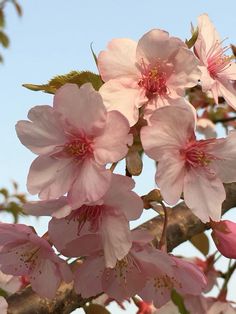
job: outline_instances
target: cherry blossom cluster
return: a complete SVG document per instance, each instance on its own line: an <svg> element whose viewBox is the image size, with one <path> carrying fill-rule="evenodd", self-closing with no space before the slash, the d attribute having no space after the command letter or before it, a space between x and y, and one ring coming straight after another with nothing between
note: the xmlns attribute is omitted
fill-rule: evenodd
<svg viewBox="0 0 236 314"><path fill-rule="evenodd" d="M79 87L75 84L66 84L56 91L52 106L46 105L36 106L29 111L27 120L19 121L16 126L16 132L22 144L37 155L30 168L27 180L27 188L30 193L39 197L39 201L28 202L24 207L25 213L37 216L51 216L48 231L43 237L39 237L33 228L22 224L0 224L0 267L3 272L15 276L26 276L34 290L42 297L53 298L61 282L74 282L75 291L85 298L98 295L103 291L110 298L120 302L138 295L142 300L138 305L150 304L150 312L141 311L137 313L152 313L163 306L159 313L169 313L173 304L169 303L173 289L184 297L186 308L192 313L216 313L214 308L225 307L217 300L203 298L202 293L212 289L218 275L211 262L188 261L167 253L162 241L154 246L152 234L145 230L130 230L129 222L141 216L144 206L142 198L134 192L135 182L130 171L126 168L126 175L114 173L116 164L133 152L138 152L138 157L144 153L157 163L155 182L161 194L160 205L173 206L182 198L193 213L204 223L208 223L212 230L212 236L220 252L227 257L236 258L236 250L231 248L235 240L236 227L234 222L220 221L222 204L226 197L223 183L236 182L236 131L230 131L227 137L217 139L213 123L204 115L200 120L196 107L196 95L211 97L217 107L220 98L224 98L228 105L236 110L236 65L231 57L227 55L220 38L208 16L204 14L198 18L197 38L192 50L181 40L160 29L154 29L143 35L138 42L128 39L114 39L108 44L107 49L99 53L97 61L99 73L104 83L98 92L88 82ZM205 134L206 139L197 139L196 130ZM201 309L197 312L194 303ZM190 96L194 89L195 98ZM131 157L130 163L136 163ZM227 302L227 308L232 308Z"/></svg>

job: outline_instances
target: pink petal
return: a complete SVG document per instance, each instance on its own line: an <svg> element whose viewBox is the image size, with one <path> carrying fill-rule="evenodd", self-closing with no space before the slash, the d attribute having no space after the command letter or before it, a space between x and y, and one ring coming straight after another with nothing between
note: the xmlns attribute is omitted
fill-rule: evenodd
<svg viewBox="0 0 236 314"><path fill-rule="evenodd" d="M30 275L30 279L31 285L33 290L42 297L45 297L50 299L54 298L55 295L61 281L60 275L56 265L52 261L48 260L41 260L43 261L39 261L39 264Z"/></svg>
<svg viewBox="0 0 236 314"><path fill-rule="evenodd" d="M144 288L138 293L140 297L146 301L147 302L153 302L154 306L158 308L164 305L169 301L171 297L170 295L171 291L170 287L167 286L169 285L164 283L165 277L165 276L160 274L160 277L148 280Z"/></svg>
<svg viewBox="0 0 236 314"><path fill-rule="evenodd" d="M117 174L113 174L110 187L107 192L104 196L104 204L116 209L125 214L127 220L134 220L139 218L142 212L143 208L143 202L139 196L134 192L130 191L134 188L135 184L134 180L125 176L122 176Z"/></svg>
<svg viewBox="0 0 236 314"><path fill-rule="evenodd" d="M236 180L236 131L234 130L229 132L229 134L226 138L218 139L216 141L210 152L211 153L217 158L211 162L211 167L213 167L219 177L222 181L222 182L227 183L235 182Z"/></svg>
<svg viewBox="0 0 236 314"><path fill-rule="evenodd" d="M94 157L97 162L102 165L109 163L118 161L123 158L127 154L128 150L128 143L131 147L132 143L132 135L130 134L128 135L130 129L128 121L124 116L117 111L112 111L107 114L106 126L103 134L102 134L94 140Z"/></svg>
<svg viewBox="0 0 236 314"><path fill-rule="evenodd" d="M185 165L185 161L177 150L175 155L171 154L165 154L162 159L158 163L156 177L156 182L160 189L162 195L164 199L168 204L172 205L176 204L179 200L182 192L183 191L184 179L186 171Z"/></svg>
<svg viewBox="0 0 236 314"><path fill-rule="evenodd" d="M139 72L135 65L136 61L136 50L137 44L134 40L123 38L118 39L114 39L111 41L109 43L106 51L102 51L98 56L98 68L102 78L105 82L111 79L123 77L131 77L136 78Z"/></svg>
<svg viewBox="0 0 236 314"><path fill-rule="evenodd" d="M18 241L20 242L24 241L28 239L28 235L33 233L33 232L32 228L27 226L23 224L16 224L4 223L0 223L0 246L2 245L6 245L12 242Z"/></svg>
<svg viewBox="0 0 236 314"><path fill-rule="evenodd" d="M1 296L0 297L0 310L1 314L7 314L8 306L8 304L5 298Z"/></svg>
<svg viewBox="0 0 236 314"><path fill-rule="evenodd" d="M99 93L95 91L90 83L86 83L79 88L76 84L66 84L55 92L54 102L53 106L54 106L55 111L61 113L66 123L68 123L72 126L77 130L83 130L86 135L93 135L98 134L104 127L106 119L106 111L101 97Z"/></svg>
<svg viewBox="0 0 236 314"><path fill-rule="evenodd" d="M63 196L58 199L51 200L45 201L39 201L29 202L25 204L24 204L23 208L25 213L30 214L36 216L52 216L58 218L62 218L68 215L72 210L71 206L68 205L66 197Z"/></svg>
<svg viewBox="0 0 236 314"><path fill-rule="evenodd" d="M55 147L63 144L66 140L65 136L59 116L53 109L52 107L44 105L46 106L37 106L31 109L28 114L28 118L32 121L19 121L16 125L16 131L21 143L31 150L33 152L37 154L46 154L53 151Z"/></svg>
<svg viewBox="0 0 236 314"><path fill-rule="evenodd" d="M63 255L71 257L88 256L102 250L102 244L100 235L96 234L92 234L88 232L84 232L84 235L80 235L75 239L65 245L65 247L61 251Z"/></svg>
<svg viewBox="0 0 236 314"><path fill-rule="evenodd" d="M102 277L105 265L104 262L104 258L105 257L97 255L99 256L92 256L84 261L83 264L78 267L75 273L74 277L75 289L78 294L81 294L82 297L85 298L97 295L103 291L103 288L101 282L101 277Z"/></svg>
<svg viewBox="0 0 236 314"><path fill-rule="evenodd" d="M230 105L235 111L236 109L236 90L232 82L227 80L220 80L219 85L218 83L220 93L221 93L228 105Z"/></svg>
<svg viewBox="0 0 236 314"><path fill-rule="evenodd" d="M192 136L195 127L196 115L193 110L191 105L187 105L183 100L182 104L174 106L169 106L157 109L153 114L150 119L150 126L143 127L141 130L141 139L144 150L147 155L151 158L157 161L168 151L174 151L178 150L184 146L186 142ZM181 128L179 127L181 124Z"/></svg>
<svg viewBox="0 0 236 314"><path fill-rule="evenodd" d="M168 32L158 29L153 29L142 36L138 43L136 56L138 61L141 61L142 59L146 60L150 63L154 63L157 59L166 60L182 46L185 47L185 44L179 39L175 37L169 37Z"/></svg>
<svg viewBox="0 0 236 314"><path fill-rule="evenodd" d="M198 39L196 44L195 45L195 49L196 47L198 53L199 47L199 41L201 42L201 46L204 51L204 52L207 56L208 53L217 42L220 43L221 41L220 37L209 17L207 14L203 14L198 17Z"/></svg>
<svg viewBox="0 0 236 314"><path fill-rule="evenodd" d="M177 283L176 289L181 293L195 295L200 295L203 290L206 286L207 281L205 276L200 270L197 266L190 262L184 261L184 260L180 258L172 257L175 262L176 262L176 266L174 267L175 271L175 279Z"/></svg>
<svg viewBox="0 0 236 314"><path fill-rule="evenodd" d="M49 223L49 229L48 229L50 240L56 248L60 251L65 248L66 244L72 241L78 237L78 223L76 220L72 219L59 219L53 218ZM63 237L61 236L62 232L63 229Z"/></svg>
<svg viewBox="0 0 236 314"><path fill-rule="evenodd" d="M220 253L226 257L236 259L236 223L226 220L225 220L218 222L214 222L212 225L212 237Z"/></svg>
<svg viewBox="0 0 236 314"><path fill-rule="evenodd" d="M230 65L226 68L220 73L218 74L220 78L230 80L236 80L236 66L235 62L230 62Z"/></svg>
<svg viewBox="0 0 236 314"><path fill-rule="evenodd" d="M94 202L100 199L105 194L109 187L111 179L111 174L110 170L107 170L103 167L98 165L91 159L86 159L83 163L80 168L79 174L72 187L68 194L68 200L71 205L79 207L85 203Z"/></svg>
<svg viewBox="0 0 236 314"><path fill-rule="evenodd" d="M27 188L31 194L35 194L39 193L39 197L42 199L57 198L63 195L68 191L71 186L75 176L75 165L73 164L71 159L56 159L52 157L46 157L40 156L35 159L31 165L29 173L27 180Z"/></svg>
<svg viewBox="0 0 236 314"><path fill-rule="evenodd" d="M174 72L170 77L168 80L167 84L172 88L174 87L176 89L180 88L184 90L184 89L188 87L192 87L198 84L198 80L200 79L200 70L198 66L199 65L199 61L189 49L183 47L183 48L179 49L179 50L172 60L174 67Z"/></svg>
<svg viewBox="0 0 236 314"><path fill-rule="evenodd" d="M119 302L120 302L133 296L139 292L145 284L146 279L143 275L142 271L133 265L132 264L129 266L125 266L122 270L111 268L106 269L103 275L102 279L102 283L103 291L105 292L112 298Z"/></svg>
<svg viewBox="0 0 236 314"><path fill-rule="evenodd" d="M212 90L212 88L214 88L215 83L216 85L215 81L210 75L206 66L200 66L200 69L202 74L201 75L201 79L202 89L205 93L206 92L210 90ZM217 96L217 103L218 101L218 94Z"/></svg>
<svg viewBox="0 0 236 314"><path fill-rule="evenodd" d="M110 267L111 268L115 267L117 260L120 260L125 257L128 253L132 245L130 232L129 228L129 224L125 216L120 213L116 210L111 209L107 215L103 215L101 226L101 234L104 252L104 255L106 267Z"/></svg>
<svg viewBox="0 0 236 314"><path fill-rule="evenodd" d="M137 85L134 86L134 82L129 82L113 79L107 82L101 87L99 91L101 94L105 105L108 111L117 110L123 114L128 120L132 127L138 120L139 116L139 112L138 110L142 105L146 103L148 99L145 95L145 91L143 90Z"/></svg>
<svg viewBox="0 0 236 314"><path fill-rule="evenodd" d="M209 221L210 218L215 221L220 220L221 214L221 206L226 197L224 188L222 182L218 178L213 175L208 174L203 170L191 168L187 173L185 177L184 184L184 197L186 204L201 221L205 223Z"/></svg>

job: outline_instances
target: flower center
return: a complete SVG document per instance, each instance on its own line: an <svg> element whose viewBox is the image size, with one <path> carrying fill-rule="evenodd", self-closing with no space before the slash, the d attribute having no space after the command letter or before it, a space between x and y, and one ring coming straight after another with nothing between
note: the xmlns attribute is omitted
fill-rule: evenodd
<svg viewBox="0 0 236 314"><path fill-rule="evenodd" d="M142 87L146 90L147 97L152 97L153 95L157 95L162 96L167 94L168 90L166 85L167 79L167 73L163 70L161 65L158 63L154 66L148 65L142 60L141 65L140 63L141 69L141 77L138 83L139 86Z"/></svg>
<svg viewBox="0 0 236 314"><path fill-rule="evenodd" d="M31 271L36 267L37 263L37 261L39 257L38 252L39 254L40 248L38 247L36 247L30 243L29 243L21 245L17 250L16 248L15 253L18 257L20 262L18 266L18 267L22 267L21 264L21 263L30 271Z"/></svg>
<svg viewBox="0 0 236 314"><path fill-rule="evenodd" d="M179 152L184 158L187 164L195 168L200 167L207 167L210 163L212 160L216 160L217 158L211 154L207 152L206 151L206 145L215 141L211 139L207 140L203 140L191 142L183 149Z"/></svg>
<svg viewBox="0 0 236 314"><path fill-rule="evenodd" d="M120 284L126 285L127 283L127 275L132 272L134 271L134 269L138 270L138 272L141 272L140 268L137 262L134 257L130 254L127 254L122 260L118 260L116 263L114 270L115 272L115 276L119 281Z"/></svg>
<svg viewBox="0 0 236 314"><path fill-rule="evenodd" d="M92 144L92 140L88 139L88 138L84 136L82 137L81 137L73 139L69 142L64 145L64 150L63 150L68 156L73 157L79 160L82 160L90 155L92 155L93 151Z"/></svg>
<svg viewBox="0 0 236 314"><path fill-rule="evenodd" d="M174 288L182 288L182 284L175 279L174 276L171 277L166 274L162 275L164 276L156 277L154 277L153 280L153 285L155 290L160 292L161 296L162 294L163 296L165 289L171 290Z"/></svg>
<svg viewBox="0 0 236 314"><path fill-rule="evenodd" d="M101 215L104 210L104 205L100 205L90 206L84 205L78 209L73 211L67 218L68 222L72 220L77 221L78 225L78 236L81 231L85 223L88 222L90 223L90 231L95 232L97 232L99 228Z"/></svg>
<svg viewBox="0 0 236 314"><path fill-rule="evenodd" d="M212 78L215 79L220 72L222 72L228 68L231 64L231 60L235 58L234 56L227 56L223 54L231 47L227 46L222 48L221 45L221 43L217 41L212 47L208 53L207 60L208 65L207 68Z"/></svg>

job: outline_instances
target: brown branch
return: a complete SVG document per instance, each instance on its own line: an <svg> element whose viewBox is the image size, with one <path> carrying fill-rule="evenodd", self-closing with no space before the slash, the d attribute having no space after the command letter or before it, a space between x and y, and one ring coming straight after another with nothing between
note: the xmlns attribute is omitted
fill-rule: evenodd
<svg viewBox="0 0 236 314"><path fill-rule="evenodd" d="M83 306L92 299L83 299L74 292L72 283L68 284L63 283L58 290L56 297L52 300L47 300L39 297L36 293L32 291L31 287L27 287L22 291L11 296L7 300L9 305L8 314L46 314L50 313L59 314L69 314L75 309ZM180 203L174 207L168 215L167 240L168 252L183 242L191 238L192 236L202 232L208 228L188 209L184 203ZM222 209L223 213L236 206L236 183L226 184L225 187L227 197L223 204ZM140 226L139 228L150 230L156 240L160 240L163 224L162 218L157 217Z"/></svg>

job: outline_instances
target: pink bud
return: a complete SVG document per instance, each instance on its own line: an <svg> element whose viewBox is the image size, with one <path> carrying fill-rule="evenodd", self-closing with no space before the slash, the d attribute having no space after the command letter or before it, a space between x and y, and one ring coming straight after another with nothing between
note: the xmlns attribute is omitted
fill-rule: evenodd
<svg viewBox="0 0 236 314"><path fill-rule="evenodd" d="M221 253L223 255L226 257L231 258L236 258L236 223L226 220L222 220L224 221L216 222L211 222L212 230L212 237L218 249Z"/></svg>

